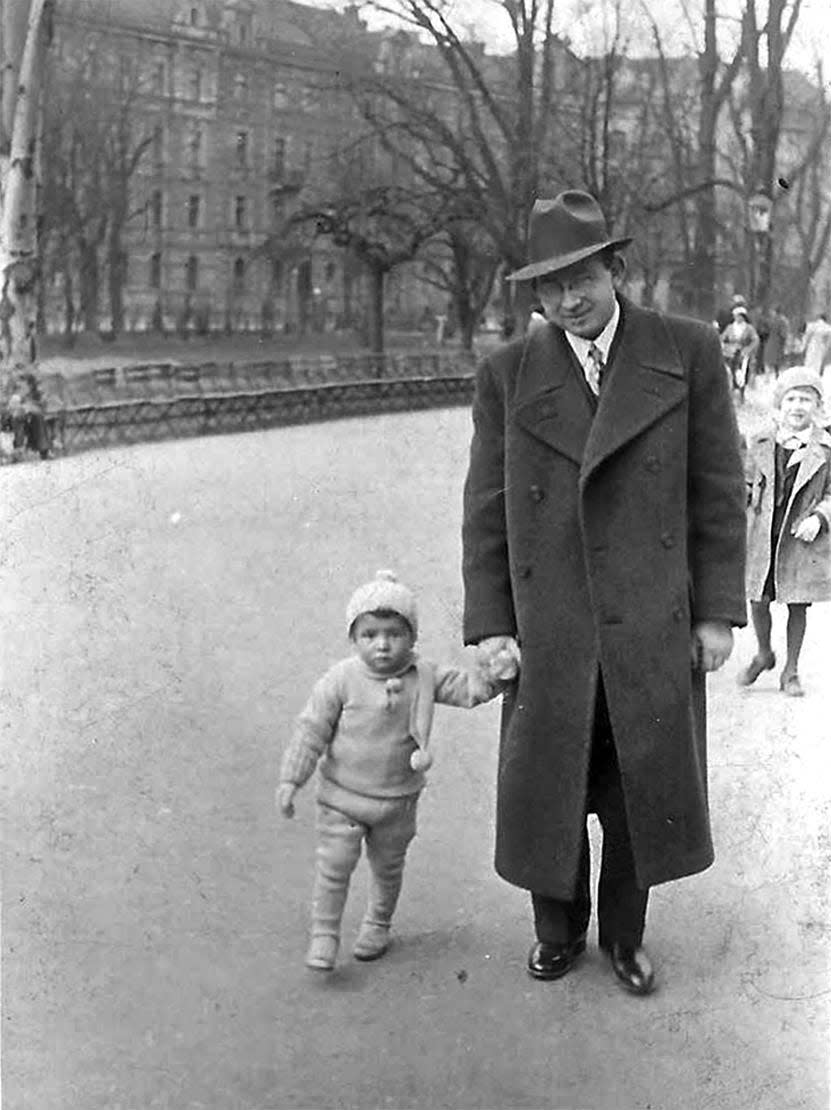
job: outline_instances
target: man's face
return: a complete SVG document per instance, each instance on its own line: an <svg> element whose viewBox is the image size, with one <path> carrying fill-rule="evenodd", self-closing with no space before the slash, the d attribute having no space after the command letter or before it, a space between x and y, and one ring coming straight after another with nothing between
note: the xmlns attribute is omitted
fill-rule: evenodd
<svg viewBox="0 0 831 1110"><path fill-rule="evenodd" d="M595 339L610 320L614 311L615 302L616 276L601 260L599 256L595 255L564 269L538 278L536 282L536 291L548 319L568 332L586 339Z"/></svg>

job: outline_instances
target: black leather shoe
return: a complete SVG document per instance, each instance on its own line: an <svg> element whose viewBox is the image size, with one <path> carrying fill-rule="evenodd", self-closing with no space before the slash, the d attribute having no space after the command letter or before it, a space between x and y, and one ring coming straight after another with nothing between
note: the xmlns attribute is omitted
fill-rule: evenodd
<svg viewBox="0 0 831 1110"><path fill-rule="evenodd" d="M570 942L555 944L544 942L537 942L529 953L527 968L530 975L536 979L545 980L552 980L560 978L569 972L579 956L586 948L585 935Z"/></svg>
<svg viewBox="0 0 831 1110"><path fill-rule="evenodd" d="M651 993L655 985L654 974L650 961L643 949L627 947L615 943L608 951L614 973L625 989L635 994L644 995Z"/></svg>

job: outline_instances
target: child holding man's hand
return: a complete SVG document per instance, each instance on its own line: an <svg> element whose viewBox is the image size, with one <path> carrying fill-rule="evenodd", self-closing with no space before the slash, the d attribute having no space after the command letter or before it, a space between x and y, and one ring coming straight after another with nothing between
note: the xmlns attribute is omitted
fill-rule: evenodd
<svg viewBox="0 0 831 1110"><path fill-rule="evenodd" d="M364 843L372 875L368 905L352 952L358 960L373 960L383 955L388 948L391 923L401 889L406 852L416 832L416 807L432 757L427 747L436 702L468 708L492 699L516 672L517 659L509 651L480 652L478 667L469 672L420 659L413 651L419 629L414 595L388 571L379 571L374 580L357 589L347 605L347 629L355 653L332 667L316 684L298 720L282 762L276 805L287 818L294 815L294 796L320 763L317 815L318 843L313 898L311 940L306 959L307 967L331 971L338 955L342 917L350 880Z"/></svg>

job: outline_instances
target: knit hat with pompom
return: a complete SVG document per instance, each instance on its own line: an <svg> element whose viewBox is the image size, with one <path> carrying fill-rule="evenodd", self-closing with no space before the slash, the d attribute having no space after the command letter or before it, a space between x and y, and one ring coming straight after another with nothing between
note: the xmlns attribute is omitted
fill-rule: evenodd
<svg viewBox="0 0 831 1110"><path fill-rule="evenodd" d="M415 641L418 634L418 622L415 598L411 591L399 581L394 572L382 569L377 572L373 580L357 588L349 600L346 609L347 633L351 634L354 623L360 615L381 610L388 610L401 616L409 624Z"/></svg>

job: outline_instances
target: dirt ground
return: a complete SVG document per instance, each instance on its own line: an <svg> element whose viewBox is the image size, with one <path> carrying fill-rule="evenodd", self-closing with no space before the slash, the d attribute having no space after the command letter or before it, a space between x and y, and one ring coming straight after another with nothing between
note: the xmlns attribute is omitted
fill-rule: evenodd
<svg viewBox="0 0 831 1110"><path fill-rule="evenodd" d="M436 712L435 754L389 956L374 964L358 964L348 954L366 888L362 863L350 898L341 964L330 977L303 968L313 854L313 788L303 791L293 823L274 813L273 791L282 744L313 680L346 649L342 610L349 592L381 566L393 566L419 594L424 654L458 659L460 618L459 517L470 413L457 409L116 449L3 470L0 603L4 713L3 1106L10 1110L826 1110L829 1104L829 708L830 606L811 609L804 658L805 699L786 699L771 674L747 691L735 686L736 670L752 649L749 633L740 632L732 660L711 682L711 798L718 861L707 873L653 891L647 937L660 988L645 1000L620 992L593 942L580 968L558 983L534 983L523 970L532 930L526 896L497 879L491 865L498 705Z"/></svg>

